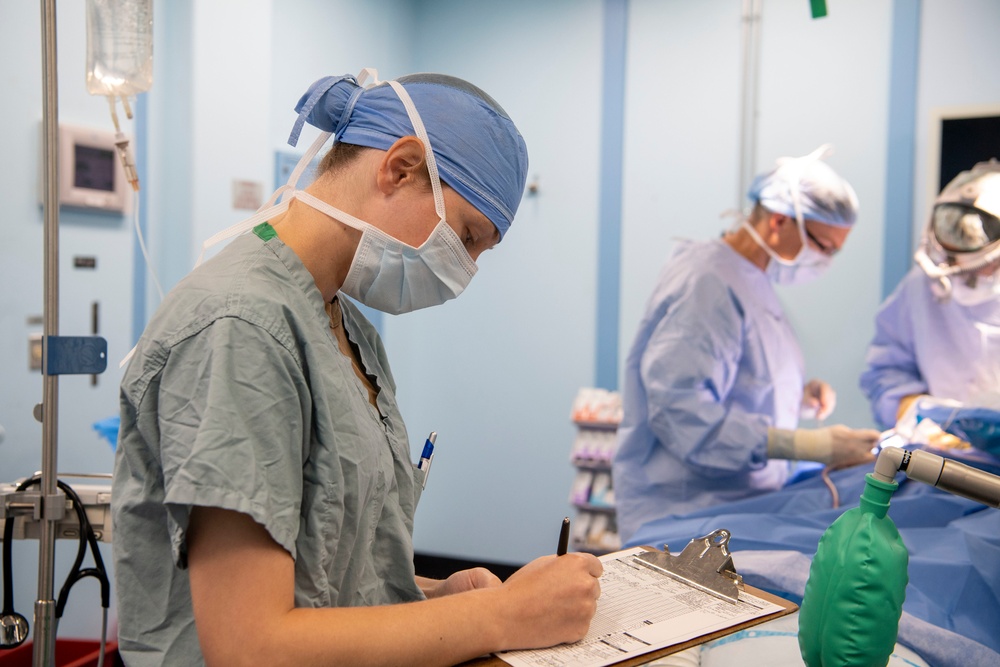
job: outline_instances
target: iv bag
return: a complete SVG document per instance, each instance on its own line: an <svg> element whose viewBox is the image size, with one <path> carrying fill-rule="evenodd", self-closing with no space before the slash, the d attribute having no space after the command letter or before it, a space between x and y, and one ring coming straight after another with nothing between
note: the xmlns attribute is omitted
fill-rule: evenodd
<svg viewBox="0 0 1000 667"><path fill-rule="evenodd" d="M153 0L87 0L86 6L87 28L87 90L91 95L114 96L130 96L148 90L152 84L152 36Z"/></svg>

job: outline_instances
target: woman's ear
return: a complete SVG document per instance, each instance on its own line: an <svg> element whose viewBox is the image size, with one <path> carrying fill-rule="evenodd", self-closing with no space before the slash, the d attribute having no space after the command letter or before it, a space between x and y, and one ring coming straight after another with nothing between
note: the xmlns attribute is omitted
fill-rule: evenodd
<svg viewBox="0 0 1000 667"><path fill-rule="evenodd" d="M407 136L399 139L386 151L379 165L377 172L377 187L385 194L390 194L398 188L428 181L428 174L424 146L421 140L415 136Z"/></svg>

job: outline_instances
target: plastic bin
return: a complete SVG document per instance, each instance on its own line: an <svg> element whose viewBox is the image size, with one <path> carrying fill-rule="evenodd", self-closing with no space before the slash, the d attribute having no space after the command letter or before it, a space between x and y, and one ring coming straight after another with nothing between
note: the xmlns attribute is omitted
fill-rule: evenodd
<svg viewBox="0 0 1000 667"><path fill-rule="evenodd" d="M56 639L56 667L96 667L100 656L100 640ZM0 667L32 667L33 657L33 643L29 641L11 650L0 650ZM118 656L117 649L117 642L109 641L106 646L105 667L110 667L123 664Z"/></svg>

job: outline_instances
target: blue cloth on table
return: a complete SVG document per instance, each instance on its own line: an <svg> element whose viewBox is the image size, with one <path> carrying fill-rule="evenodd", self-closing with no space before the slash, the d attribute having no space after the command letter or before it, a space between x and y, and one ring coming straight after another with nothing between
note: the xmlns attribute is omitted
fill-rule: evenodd
<svg viewBox="0 0 1000 667"><path fill-rule="evenodd" d="M909 579L903 613L977 642L1000 658L1000 511L898 476L900 487L892 497L889 512L910 552ZM830 473L841 499L840 508L832 509L831 494L821 478L815 476L766 495L647 522L635 533L626 546L648 545L660 548L667 543L676 554L691 540L721 527L731 531L730 550L797 551L811 558L824 531L843 512L857 505L864 486L864 477L873 467L865 465ZM994 474L1000 474L1000 461L977 459L965 461ZM926 649L905 641L901 630L900 641L921 653ZM939 655L936 662L924 654L931 664L950 664ZM735 567L740 571L739 553L734 556ZM786 590L796 596L802 591Z"/></svg>
<svg viewBox="0 0 1000 667"><path fill-rule="evenodd" d="M921 400L917 405L917 418L929 418L939 425L943 430L956 436L981 450L1000 456L1000 410L985 407L961 405L954 406L940 403L932 403L926 407Z"/></svg>

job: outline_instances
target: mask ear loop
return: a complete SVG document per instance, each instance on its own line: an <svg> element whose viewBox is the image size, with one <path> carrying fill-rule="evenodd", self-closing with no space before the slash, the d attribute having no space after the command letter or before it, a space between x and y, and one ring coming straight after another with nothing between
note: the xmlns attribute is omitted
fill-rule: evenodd
<svg viewBox="0 0 1000 667"><path fill-rule="evenodd" d="M266 202L249 218L219 232L204 241L201 250L193 268L197 267L201 264L208 249L221 242L244 233L278 214L285 212L294 198L299 194L307 194L295 188L299 179L311 162L332 135L339 137L345 127L358 98L363 90L382 83L378 78L378 71L374 68L363 68L357 77L331 77L313 93L303 106L287 142L293 146L297 144L301 129L309 113L322 96L332 87L343 80L351 80L360 87L353 92L340 118L335 132L321 132L307 151L300 159L291 173L287 182L275 190ZM134 355L136 347L133 347L119 363L119 368L124 367ZM370 77L373 82L364 86Z"/></svg>
<svg viewBox="0 0 1000 667"><path fill-rule="evenodd" d="M267 202L259 208L255 214L249 218L221 231L205 240L195 266L199 266L202 262L206 251L211 247L225 240L242 234L273 217L276 213L283 213L289 206L291 198L285 198L279 203L275 203L279 198L289 192L295 192L298 180L320 149L333 134L330 132L322 132L316 139L294 168L287 183L275 190Z"/></svg>
<svg viewBox="0 0 1000 667"><path fill-rule="evenodd" d="M356 78L342 77L314 93L303 107L296 125L300 124L326 91L341 80L353 80L359 87L353 91L343 111L333 132L322 132L317 138L295 166L286 184L277 189L259 211L270 206L282 196L290 192L294 194L299 179L318 152L331 136L334 136L334 144L338 141L346 126L358 99L364 90L380 83L377 68L363 68ZM297 143L298 133L293 129L293 134L289 139L289 144L293 146ZM365 85L369 77L373 79L372 83Z"/></svg>
<svg viewBox="0 0 1000 667"><path fill-rule="evenodd" d="M357 77L341 77L335 80L329 85L317 90L304 105L295 126L300 127L305 118L326 91L341 80L353 80L359 87L353 91L343 111L333 132L322 132L316 139L299 161L291 173L286 184L278 188L264 205L257 212L266 209L273 205L279 198L289 193L292 198L297 190L296 186L299 179L313 159L332 135L336 143L346 127L357 101L363 91L381 83L378 78L378 71L374 68L363 68ZM297 143L298 134L294 127L288 143L293 146ZM365 85L369 78L373 79L372 83Z"/></svg>
<svg viewBox="0 0 1000 667"><path fill-rule="evenodd" d="M423 143L428 170L435 202L435 209L441 221L446 220L443 193L435 159L428 134L412 100L408 93L401 84L394 80L387 82L395 91L404 105L416 135Z"/></svg>
<svg viewBox="0 0 1000 667"><path fill-rule="evenodd" d="M807 242L799 200L797 177L789 183L789 193L792 200L795 213L796 224L802 244L800 251L792 260L782 257L775 251L761 238L756 230L750 225L748 220L744 220L741 226L749 232L770 257L771 259L784 266L793 267L797 265ZM789 170L795 169L793 163L780 167Z"/></svg>
<svg viewBox="0 0 1000 667"><path fill-rule="evenodd" d="M793 206L797 227L802 245L802 248L796 257L793 261L797 262L799 257L805 249L807 242L807 237L805 231L805 223L803 214L801 208L801 192L799 187L800 179L798 175L791 185L791 191Z"/></svg>
<svg viewBox="0 0 1000 667"><path fill-rule="evenodd" d="M195 268L201 264L208 249L221 242L244 233L278 213L284 213L294 196L284 197L289 193L295 194L298 180L322 147L334 133L322 131L294 168L286 184L278 188L253 216L217 233L204 241ZM379 84L377 68L363 68L357 77L331 77L313 93L304 105L294 126L288 142L292 146L296 145L303 124L309 113L327 91L342 80L351 80L361 86L370 78L374 80L367 88ZM338 124L337 134L341 133L362 90L358 88L352 95Z"/></svg>
<svg viewBox="0 0 1000 667"><path fill-rule="evenodd" d="M416 108L409 94L399 82L392 80L387 83L393 87L403 104L417 137L423 142L427 166L435 202L435 210L439 218L439 224L445 224L447 228L445 206L440 178L428 133ZM478 268L465 246L449 226L446 231L451 233L457 244L453 246L461 261L466 271L473 275L477 272Z"/></svg>
<svg viewBox="0 0 1000 667"><path fill-rule="evenodd" d="M363 90L379 83L377 68L363 68L356 77L330 77L328 81L316 89L303 106L288 139L288 144L295 147L302 127L309 114L325 93L340 81L348 80L358 85L347 102L334 131L321 133L295 166L286 184L278 188L264 205L258 209L258 213L270 207L281 197L290 192L294 193L299 179L318 152L331 136L335 136L335 143L345 128L358 98ZM365 85L369 78L373 79L372 84Z"/></svg>
<svg viewBox="0 0 1000 667"><path fill-rule="evenodd" d="M203 261L206 251L213 246L225 240L242 234L262 223L287 210L293 197L286 197L276 204L277 200L288 192L298 192L295 187L299 178L320 149L333 134L329 132L322 132L316 139L294 168L287 183L274 191L268 201L260 207L254 215L219 232L204 241L200 252L193 268L197 268ZM136 347L132 347L119 364L119 368L124 367L134 355Z"/></svg>
<svg viewBox="0 0 1000 667"><path fill-rule="evenodd" d="M801 205L801 175L805 164L823 159L833 153L832 144L822 144L812 152L795 160L797 169L796 178L793 183L792 190L793 207L794 207L796 220L799 226L800 234L804 248L807 242L804 216Z"/></svg>

